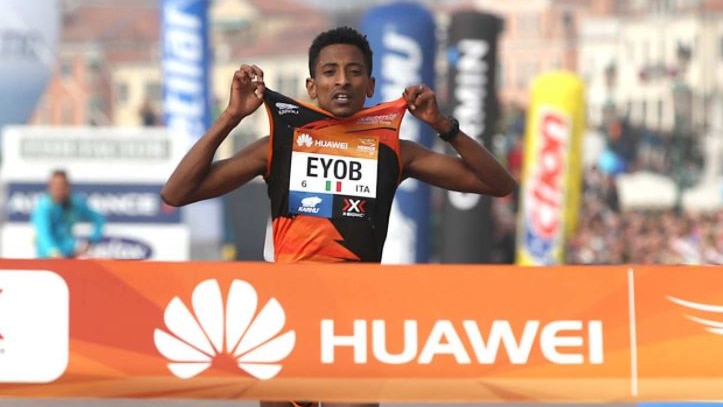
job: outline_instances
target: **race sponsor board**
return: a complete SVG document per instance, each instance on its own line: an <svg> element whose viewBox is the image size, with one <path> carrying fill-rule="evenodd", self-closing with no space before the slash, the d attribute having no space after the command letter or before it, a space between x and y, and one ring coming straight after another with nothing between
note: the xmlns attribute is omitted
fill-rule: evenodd
<svg viewBox="0 0 723 407"><path fill-rule="evenodd" d="M106 182L119 183L127 182L144 183L157 183L167 178L185 153L188 143L173 137L167 130L160 128L94 127L7 126L3 129L2 140L3 157L0 178L5 182L39 182L46 181L51 171L62 168L67 171L72 181L80 181L92 183Z"/></svg>
<svg viewBox="0 0 723 407"><path fill-rule="evenodd" d="M162 202L160 190L184 153L185 143L172 136L167 130L159 128L139 128L10 126L3 129L3 158L0 176L3 186L3 222L0 240L0 255L12 258L31 258L35 256L35 235L29 220L38 200L46 190L49 177L52 171L60 169L67 171L73 192L85 197L90 207L104 215L106 222L103 240L97 243L87 255L103 258L169 260L187 260L190 256L189 228L182 222L181 211ZM80 238L87 236L87 224L79 224Z"/></svg>
<svg viewBox="0 0 723 407"><path fill-rule="evenodd" d="M69 358L69 292L65 281L58 275L50 271L42 270L4 270L0 274L0 383L48 383L57 380L66 370Z"/></svg>
<svg viewBox="0 0 723 407"><path fill-rule="evenodd" d="M510 266L407 266L295 264L291 265L235 262L129 262L86 260L0 260L0 269L53 272L66 282L70 296L70 353L66 371L55 381L38 385L0 384L4 397L194 398L292 400L497 402L501 401L572 402L675 401L695 399L721 399L723 370L716 362L723 354L719 326L723 317L723 274L719 268L691 267L554 267L533 269ZM5 333L0 312L0 333Z"/></svg>
<svg viewBox="0 0 723 407"><path fill-rule="evenodd" d="M524 164L520 182L520 208L517 225L516 263L520 265L559 265L565 262L564 240L576 229L582 182L582 137L585 129L584 100L585 85L577 75L567 72L548 72L534 80L525 136Z"/></svg>
<svg viewBox="0 0 723 407"><path fill-rule="evenodd" d="M181 219L179 210L162 202L160 192L163 184L142 184L76 183L73 187L73 191L85 197L90 207L100 212L109 223L161 223L165 224L180 223ZM5 186L5 219L9 222L28 222L36 205L38 200L47 190L47 183L10 183Z"/></svg>
<svg viewBox="0 0 723 407"><path fill-rule="evenodd" d="M447 30L447 60L449 64L449 74L447 80L449 92L449 111L459 122L461 130L492 151L492 139L499 114L496 91L498 38L503 29L504 23L500 17L492 14L469 10L458 10L450 16L451 20ZM440 260L445 263L489 263L491 259L491 251L494 225L491 208L492 198L484 195L454 191L445 191L441 225L440 252ZM447 147L448 152L452 152L451 147Z"/></svg>
<svg viewBox="0 0 723 407"><path fill-rule="evenodd" d="M132 224L112 223L106 224L101 241L93 244L88 252L83 256L96 258L126 260L156 260L179 261L188 259L187 247L191 244L188 228L182 224ZM35 231L29 223L6 223L0 231L0 257L19 259L29 259L37 257L34 243ZM76 226L79 239L83 241L91 234L91 224L80 224Z"/></svg>
<svg viewBox="0 0 723 407"><path fill-rule="evenodd" d="M375 91L368 101L369 106L398 98L407 86L423 84L433 88L435 83L435 54L438 30L432 12L424 5L411 2L391 2L386 4L378 4L365 11L360 22L360 29L368 37L373 53L374 76L376 80ZM428 185L411 178L401 183L398 187L390 213L388 230L382 262L396 264L425 263L429 261L430 253L429 246L431 202L431 190ZM406 115L400 129L400 138L414 141L429 148L434 146L434 131L412 115Z"/></svg>

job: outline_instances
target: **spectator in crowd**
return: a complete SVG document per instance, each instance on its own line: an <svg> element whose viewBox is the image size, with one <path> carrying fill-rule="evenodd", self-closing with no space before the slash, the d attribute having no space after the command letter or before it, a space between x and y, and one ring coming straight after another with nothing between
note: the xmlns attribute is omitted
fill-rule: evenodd
<svg viewBox="0 0 723 407"><path fill-rule="evenodd" d="M31 220L36 234L35 239L37 255L40 258L72 258L82 256L87 254L92 243L98 242L101 238L105 221L103 215L89 207L84 197L73 193L67 174L64 170L54 170L49 178L47 193L41 196L31 216ZM85 221L93 223L93 231L89 238L81 241L76 235L74 229L75 224L80 221Z"/></svg>

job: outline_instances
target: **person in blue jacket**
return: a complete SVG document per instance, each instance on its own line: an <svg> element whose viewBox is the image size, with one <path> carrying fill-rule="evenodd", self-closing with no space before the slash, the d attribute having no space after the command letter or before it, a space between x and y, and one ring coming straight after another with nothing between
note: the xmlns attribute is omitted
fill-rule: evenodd
<svg viewBox="0 0 723 407"><path fill-rule="evenodd" d="M86 199L80 195L73 193L67 174L64 170L54 170L51 175L48 185L48 191L41 196L32 214L31 218L36 234L36 241L37 257L42 258L73 258L87 254L91 244L101 240L105 221L103 215L88 206ZM93 223L93 231L86 241L80 241L74 233L74 224L84 221Z"/></svg>

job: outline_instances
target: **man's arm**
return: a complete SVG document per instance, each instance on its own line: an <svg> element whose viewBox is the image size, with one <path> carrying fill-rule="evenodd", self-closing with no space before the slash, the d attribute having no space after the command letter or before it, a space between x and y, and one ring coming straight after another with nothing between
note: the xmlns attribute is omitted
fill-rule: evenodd
<svg viewBox="0 0 723 407"><path fill-rule="evenodd" d="M450 190L499 196L504 196L512 192L517 183L512 176L482 144L481 144L461 131L448 142L459 153L458 157L437 153L411 141L402 140L400 145L405 177L412 177L433 185ZM404 97L408 104L410 112L416 117L426 123L439 133L446 133L452 128L448 118L444 117L439 110L434 92L422 84L405 88Z"/></svg>
<svg viewBox="0 0 723 407"><path fill-rule="evenodd" d="M174 206L180 206L224 194L244 184L253 178L264 173L266 169L268 138L262 138L243 149L228 159L212 162L216 151L225 138L244 118L252 113L262 104L264 91L263 72L256 66L243 65L235 73L231 85L230 100L228 106L211 127L196 143L182 159L162 189L161 196L165 203Z"/></svg>
<svg viewBox="0 0 723 407"><path fill-rule="evenodd" d="M36 243L40 255L46 254L50 257L62 257L63 255L60 249L60 245L54 238L51 232L50 215L49 208L42 199L32 213L31 220L34 227Z"/></svg>
<svg viewBox="0 0 723 407"><path fill-rule="evenodd" d="M103 236L103 230L105 223L105 217L99 212L90 207L85 198L78 198L76 206L81 218L86 221L92 223L93 227L89 240L90 243L95 243L100 242Z"/></svg>

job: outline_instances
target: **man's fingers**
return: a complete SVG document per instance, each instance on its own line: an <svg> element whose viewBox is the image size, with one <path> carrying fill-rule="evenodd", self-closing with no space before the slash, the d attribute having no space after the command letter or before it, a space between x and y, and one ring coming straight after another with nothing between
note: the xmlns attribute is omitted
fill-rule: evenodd
<svg viewBox="0 0 723 407"><path fill-rule="evenodd" d="M235 76L240 80L245 83L252 82L263 82L263 72L258 66L254 65L241 65L239 69L236 71Z"/></svg>
<svg viewBox="0 0 723 407"><path fill-rule="evenodd" d="M262 82L263 84L263 78L264 74L262 69L256 65L252 65L251 67L254 74L254 78L253 79L257 82Z"/></svg>
<svg viewBox="0 0 723 407"><path fill-rule="evenodd" d="M266 88L263 77L264 74L262 69L256 65L241 65L238 70L234 73L234 77L241 84L254 86L253 92L257 98L262 98Z"/></svg>
<svg viewBox="0 0 723 407"><path fill-rule="evenodd" d="M424 97L427 87L423 84L420 84L407 87L404 92L404 96L409 106L409 110L414 110L419 106L423 104L426 98Z"/></svg>
<svg viewBox="0 0 723 407"><path fill-rule="evenodd" d="M251 68L254 74L252 81L255 82L256 87L254 93L260 100L263 96L265 89L265 85L263 76L264 74L260 67L256 65L252 65Z"/></svg>
<svg viewBox="0 0 723 407"><path fill-rule="evenodd" d="M412 104L416 107L426 106L429 103L433 96L430 92L426 92L426 88L421 88L417 94Z"/></svg>
<svg viewBox="0 0 723 407"><path fill-rule="evenodd" d="M262 80L261 82L258 82L255 90L254 91L255 95L260 99L263 98L264 93L266 88L265 89L265 85Z"/></svg>

